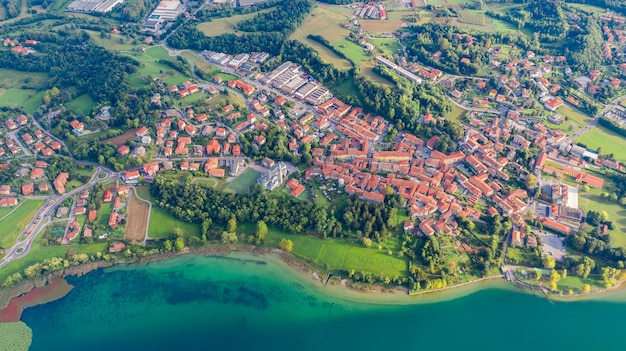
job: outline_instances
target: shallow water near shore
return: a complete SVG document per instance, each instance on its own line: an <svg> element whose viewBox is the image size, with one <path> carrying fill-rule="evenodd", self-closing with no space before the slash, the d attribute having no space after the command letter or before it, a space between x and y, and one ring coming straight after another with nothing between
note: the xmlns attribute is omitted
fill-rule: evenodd
<svg viewBox="0 0 626 351"><path fill-rule="evenodd" d="M246 253L223 257L208 257L187 255L163 261L140 265L120 266L92 272L80 278L67 278L74 287L63 299L25 309L21 319L34 330L31 350L354 350L377 350L400 347L416 350L504 350L554 349L559 350L625 350L626 342L623 331L626 326L625 291L616 291L598 300L567 302L556 302L517 291L500 280L490 281L437 294L410 298L401 294L358 294L339 287L327 287L288 267L274 256L255 257Z"/></svg>

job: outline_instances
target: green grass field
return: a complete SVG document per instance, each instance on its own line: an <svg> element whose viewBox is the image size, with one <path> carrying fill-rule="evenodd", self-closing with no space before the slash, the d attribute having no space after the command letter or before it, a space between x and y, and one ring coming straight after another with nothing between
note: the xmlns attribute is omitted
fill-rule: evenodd
<svg viewBox="0 0 626 351"><path fill-rule="evenodd" d="M378 48L391 55L400 54L402 53L402 48L396 39L392 38L370 38L367 40Z"/></svg>
<svg viewBox="0 0 626 351"><path fill-rule="evenodd" d="M314 237L302 235L293 235L271 229L268 238L268 243L277 246L279 241L284 238L292 240L294 244L293 253L296 257L303 259L317 268L327 271L344 271L352 269L377 274L384 274L392 277L396 275L402 276L406 274L407 265L405 259L387 253L387 248L397 252L397 248L391 244L383 245L383 249L378 250L375 243L368 249L344 239L319 239ZM249 230L254 230L252 225Z"/></svg>
<svg viewBox="0 0 626 351"><path fill-rule="evenodd" d="M544 122L549 128L561 130L562 131L569 135L574 133L588 124L591 120L591 118L566 104L558 109L555 113L567 118L567 120L564 118L562 123L558 125L550 122L546 119Z"/></svg>
<svg viewBox="0 0 626 351"><path fill-rule="evenodd" d="M365 48L353 42L346 39L343 39L332 43L331 45L344 54L357 65L360 65L360 63L369 59L365 52Z"/></svg>
<svg viewBox="0 0 626 351"><path fill-rule="evenodd" d="M175 228L179 228L182 230L184 237L200 236L200 225L196 223L190 223L184 222L172 216L167 210L155 205L153 205L151 210L148 233L150 238L158 239L161 238L167 238L173 234Z"/></svg>
<svg viewBox="0 0 626 351"><path fill-rule="evenodd" d="M94 43L98 46L104 47L109 50L126 51L137 50L142 47L147 46L142 43L137 43L132 39L126 36L119 34L113 34L109 33L106 35L110 35L110 38L102 38L99 32L89 30L85 30L89 35Z"/></svg>
<svg viewBox="0 0 626 351"><path fill-rule="evenodd" d="M401 276L406 275L407 264L404 258L400 258L395 255L400 248L394 237L382 243L382 249L378 250L376 242L370 248L366 248L347 239L320 239L312 236L290 234L274 228L270 228L267 239L266 244L272 247L277 247L281 239L285 238L291 240L294 244L292 253L297 257L306 261L314 267L323 271L346 271L353 269L360 271L386 275L392 277L396 275ZM248 223L239 223L237 232L241 234L250 235L254 233L255 225ZM387 250L392 250L394 255L388 255Z"/></svg>
<svg viewBox="0 0 626 351"><path fill-rule="evenodd" d="M45 91L39 91L39 92L34 95L33 95L28 99L22 103L22 106L24 110L30 114L32 114L42 105L43 101L43 97L45 93Z"/></svg>
<svg viewBox="0 0 626 351"><path fill-rule="evenodd" d="M157 62L162 59L167 60L174 61L175 59L169 56L163 47L153 47L142 53L140 52L128 52L123 53L139 62L141 66L137 70L139 75L151 77L159 77L168 85L179 84L190 79L181 73L166 65Z"/></svg>
<svg viewBox="0 0 626 351"><path fill-rule="evenodd" d="M214 111L222 112L220 106L228 104L232 104L237 106L240 108L245 108L246 106L244 101L243 101L237 96L229 92L227 95L219 94L215 96L210 99L208 104L210 109Z"/></svg>
<svg viewBox="0 0 626 351"><path fill-rule="evenodd" d="M558 283L558 288L562 290L565 294L570 288L574 293L581 292L584 284L588 284L591 286L591 290L599 289L604 288L602 281L590 277L586 278L579 277L570 275L568 275L565 279L561 279Z"/></svg>
<svg viewBox="0 0 626 351"><path fill-rule="evenodd" d="M140 198L148 201L153 202L154 200L150 192L150 186L148 185L140 185L135 187L138 195Z"/></svg>
<svg viewBox="0 0 626 351"><path fill-rule="evenodd" d="M95 101L91 97L91 96L85 93L79 96L64 105L69 108L72 112L77 113L75 114L81 113L84 115L90 115L95 105Z"/></svg>
<svg viewBox="0 0 626 351"><path fill-rule="evenodd" d="M40 89L46 86L48 79L48 75L44 73L28 72L23 72L15 70L10 69L0 68L0 88L21 88L23 87L33 89Z"/></svg>
<svg viewBox="0 0 626 351"><path fill-rule="evenodd" d="M43 200L24 200L15 211L0 221L0 228L3 228L0 232L0 247L9 248L15 244L18 237L21 232L26 229L27 224L32 220L45 201Z"/></svg>
<svg viewBox="0 0 626 351"><path fill-rule="evenodd" d="M623 151L626 150L626 138L603 127L597 125L574 141L584 144L589 148L596 151L600 147L602 148L601 153L604 155L613 154L616 160L626 162L626 153Z"/></svg>
<svg viewBox="0 0 626 351"><path fill-rule="evenodd" d="M319 3L316 9L307 17L303 23L288 39L297 40L316 50L324 61L334 65L337 69L344 70L349 70L352 66L350 62L340 57L320 43L307 38L308 35L313 34L322 36L331 43L347 38L351 34L349 30L340 25L351 17L351 12L347 9L340 6L335 6Z"/></svg>
<svg viewBox="0 0 626 351"><path fill-rule="evenodd" d="M225 186L224 191L229 192L241 194L248 192L250 188L250 186L254 184L260 176L260 172L257 171L251 168L247 168L243 173L234 180Z"/></svg>
<svg viewBox="0 0 626 351"><path fill-rule="evenodd" d="M452 121L458 122L460 123L465 115L466 111L460 108L453 104L452 105L452 109L448 114L443 117L446 119Z"/></svg>
<svg viewBox="0 0 626 351"><path fill-rule="evenodd" d="M269 8L263 10L252 13L241 15L237 15L230 17L214 19L209 22L203 22L198 24L196 28L203 33L208 36L217 36L222 34L231 33L240 35L246 32L239 32L234 28L238 23L244 20L250 19L261 13L271 12L275 8Z"/></svg>
<svg viewBox="0 0 626 351"><path fill-rule="evenodd" d="M599 15L607 11L606 10L606 9L597 6L586 4L581 4L571 3L567 5L569 6L583 10L585 11L593 13L595 15Z"/></svg>
<svg viewBox="0 0 626 351"><path fill-rule="evenodd" d="M23 106L30 99L34 97L38 92L38 91L31 89L26 89L12 88L8 89L0 88L0 107L16 107Z"/></svg>

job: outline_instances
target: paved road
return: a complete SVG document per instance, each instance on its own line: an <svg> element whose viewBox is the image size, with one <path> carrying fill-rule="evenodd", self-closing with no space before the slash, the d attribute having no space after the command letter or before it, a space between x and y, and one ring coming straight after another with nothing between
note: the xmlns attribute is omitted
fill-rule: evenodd
<svg viewBox="0 0 626 351"><path fill-rule="evenodd" d="M32 156L32 152L26 147L23 145L17 136L18 129L14 131L11 131L8 135L10 139L14 141L20 148L23 153L27 156Z"/></svg>
<svg viewBox="0 0 626 351"><path fill-rule="evenodd" d="M57 206L61 204L67 199L83 191L92 187L99 182L105 182L116 176L112 171L103 167L99 167L91 178L89 182L61 196L53 196L48 199L37 213L34 219L27 225L25 230L18 236L18 243L6 251L5 257L0 262L1 267L16 259L26 256L29 252L33 241L45 226L55 212ZM98 177L103 172L106 176L102 178Z"/></svg>

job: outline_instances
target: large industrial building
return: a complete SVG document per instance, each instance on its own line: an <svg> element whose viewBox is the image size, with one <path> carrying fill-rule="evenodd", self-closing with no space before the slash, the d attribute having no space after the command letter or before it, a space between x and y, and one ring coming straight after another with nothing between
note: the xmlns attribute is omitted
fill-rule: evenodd
<svg viewBox="0 0 626 351"><path fill-rule="evenodd" d="M115 6L124 2L124 0L74 0L66 9L67 12L79 12L86 13L97 12L106 13L111 11Z"/></svg>

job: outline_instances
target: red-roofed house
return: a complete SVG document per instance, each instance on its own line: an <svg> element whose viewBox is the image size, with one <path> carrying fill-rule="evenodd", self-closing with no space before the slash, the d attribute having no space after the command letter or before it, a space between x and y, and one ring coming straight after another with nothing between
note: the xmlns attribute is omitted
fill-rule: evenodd
<svg viewBox="0 0 626 351"><path fill-rule="evenodd" d="M113 195L111 191L107 189L108 190L105 190L103 197L103 202L107 203L112 201L112 197Z"/></svg>
<svg viewBox="0 0 626 351"><path fill-rule="evenodd" d="M140 175L138 170L133 170L135 171L129 171L124 174L124 179L127 181L134 180L138 179Z"/></svg>
<svg viewBox="0 0 626 351"><path fill-rule="evenodd" d="M23 184L21 188L22 192L23 195L26 196L34 194L34 185L33 183L29 183L27 184Z"/></svg>

